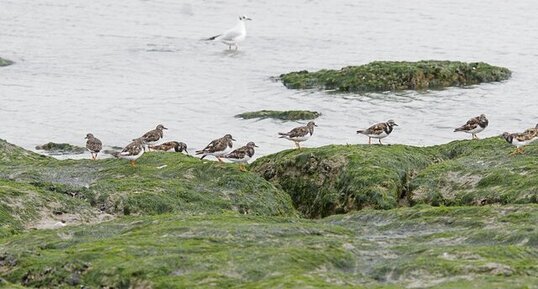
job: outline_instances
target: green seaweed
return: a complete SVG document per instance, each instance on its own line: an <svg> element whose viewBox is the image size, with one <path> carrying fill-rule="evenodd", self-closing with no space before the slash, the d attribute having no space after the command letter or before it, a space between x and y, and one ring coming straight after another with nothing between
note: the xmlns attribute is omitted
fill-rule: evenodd
<svg viewBox="0 0 538 289"><path fill-rule="evenodd" d="M41 145L35 147L36 150L42 150L47 152L50 154L82 154L87 150L83 147L82 147L66 143L58 143L50 142L45 144Z"/></svg>
<svg viewBox="0 0 538 289"><path fill-rule="evenodd" d="M235 117L245 119L259 118L262 119L269 118L283 120L310 120L318 118L322 114L314 111L300 110L279 111L269 110L260 110L262 111L247 112L236 115Z"/></svg>
<svg viewBox="0 0 538 289"><path fill-rule="evenodd" d="M14 63L13 61L6 59L0 58L0 67L5 66L6 66L10 65Z"/></svg>
<svg viewBox="0 0 538 289"><path fill-rule="evenodd" d="M511 71L506 68L494 66L481 62L468 63L455 61L426 60L417 62L395 61L376 61L365 65L345 67L339 70L322 70L315 72L301 71L288 73L280 75L280 79L287 88L296 89L307 89L316 88L346 92L374 92L408 90L415 90L436 89L454 86L458 87L490 82L496 82L508 79L511 75Z"/></svg>

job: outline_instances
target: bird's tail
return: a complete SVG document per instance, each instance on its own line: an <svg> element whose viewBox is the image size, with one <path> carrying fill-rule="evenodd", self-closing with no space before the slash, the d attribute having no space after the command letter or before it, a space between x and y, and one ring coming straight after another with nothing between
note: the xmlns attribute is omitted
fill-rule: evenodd
<svg viewBox="0 0 538 289"><path fill-rule="evenodd" d="M365 130L357 130L357 134L365 134Z"/></svg>
<svg viewBox="0 0 538 289"><path fill-rule="evenodd" d="M218 34L220 35L216 35L209 38L205 39L206 41L210 41L214 40L223 34Z"/></svg>
<svg viewBox="0 0 538 289"><path fill-rule="evenodd" d="M120 152L113 152L110 154L116 158L119 158L120 156Z"/></svg>
<svg viewBox="0 0 538 289"><path fill-rule="evenodd" d="M459 127L459 128L454 129L454 132L462 131L465 129L463 127Z"/></svg>
<svg viewBox="0 0 538 289"><path fill-rule="evenodd" d="M199 155L204 153L204 151L203 150L199 150L194 152L196 153L194 154Z"/></svg>
<svg viewBox="0 0 538 289"><path fill-rule="evenodd" d="M280 137L280 138L284 138L288 136L288 133L279 133Z"/></svg>

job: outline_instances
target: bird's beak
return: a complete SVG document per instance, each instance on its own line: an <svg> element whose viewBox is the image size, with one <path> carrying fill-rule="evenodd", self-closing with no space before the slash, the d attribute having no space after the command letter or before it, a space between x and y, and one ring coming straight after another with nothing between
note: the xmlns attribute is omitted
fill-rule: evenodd
<svg viewBox="0 0 538 289"><path fill-rule="evenodd" d="M236 141L236 139L232 138L231 139L232 141Z"/></svg>
<svg viewBox="0 0 538 289"><path fill-rule="evenodd" d="M189 154L189 153L187 149L185 149L185 151L187 154L188 156Z"/></svg>
<svg viewBox="0 0 538 289"><path fill-rule="evenodd" d="M168 130L168 128L164 127L163 128L163 129Z"/></svg>
<svg viewBox="0 0 538 289"><path fill-rule="evenodd" d="M254 145L254 147L258 147L260 146Z"/></svg>
<svg viewBox="0 0 538 289"><path fill-rule="evenodd" d="M88 136L86 136L85 139L88 139Z"/></svg>
<svg viewBox="0 0 538 289"><path fill-rule="evenodd" d="M249 18L247 18L245 19L251 21L253 19Z"/></svg>
<svg viewBox="0 0 538 289"><path fill-rule="evenodd" d="M398 124L394 123L394 126L398 126Z"/></svg>
<svg viewBox="0 0 538 289"><path fill-rule="evenodd" d="M318 127L318 125L314 124L315 127Z"/></svg>

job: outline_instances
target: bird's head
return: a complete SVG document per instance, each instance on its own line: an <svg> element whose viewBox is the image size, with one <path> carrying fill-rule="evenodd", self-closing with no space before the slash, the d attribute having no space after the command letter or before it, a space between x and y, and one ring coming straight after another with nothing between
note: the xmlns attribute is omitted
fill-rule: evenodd
<svg viewBox="0 0 538 289"><path fill-rule="evenodd" d="M235 140L232 136L231 134L227 134L223 137L226 139L230 140L235 141Z"/></svg>
<svg viewBox="0 0 538 289"><path fill-rule="evenodd" d="M394 126L398 126L398 124L396 124L394 120L390 119L391 120L388 120L386 124L391 127Z"/></svg>
<svg viewBox="0 0 538 289"><path fill-rule="evenodd" d="M94 135L92 133L88 133L85 138L85 139L89 139L94 138Z"/></svg>
<svg viewBox="0 0 538 289"><path fill-rule="evenodd" d="M254 142L250 142L245 146L253 148L254 147L258 147Z"/></svg>
<svg viewBox="0 0 538 289"><path fill-rule="evenodd" d="M239 20L242 21L249 21L253 20L245 15L241 15L243 16L239 16Z"/></svg>
<svg viewBox="0 0 538 289"><path fill-rule="evenodd" d="M161 124L160 124L155 128L158 130L166 130L168 129Z"/></svg>

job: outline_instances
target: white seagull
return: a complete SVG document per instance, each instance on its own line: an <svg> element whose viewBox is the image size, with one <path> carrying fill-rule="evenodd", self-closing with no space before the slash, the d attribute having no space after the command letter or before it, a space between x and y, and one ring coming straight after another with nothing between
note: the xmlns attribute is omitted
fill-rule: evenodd
<svg viewBox="0 0 538 289"><path fill-rule="evenodd" d="M227 45L229 50L231 50L233 45L237 51L238 47L238 43L243 41L246 37L246 28L245 21L253 19L247 17L243 15L239 17L237 24L232 28L220 34L214 36L205 40L219 40Z"/></svg>

